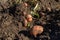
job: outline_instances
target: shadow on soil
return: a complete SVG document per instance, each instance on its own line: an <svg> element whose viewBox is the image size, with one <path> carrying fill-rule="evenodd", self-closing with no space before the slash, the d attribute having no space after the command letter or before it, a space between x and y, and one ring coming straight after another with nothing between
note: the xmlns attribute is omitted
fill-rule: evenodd
<svg viewBox="0 0 60 40"><path fill-rule="evenodd" d="M38 35L36 38L32 35L28 32L30 31L23 30L18 33L19 34L23 34L25 36L29 37L31 39L36 40L40 40L40 37Z"/></svg>

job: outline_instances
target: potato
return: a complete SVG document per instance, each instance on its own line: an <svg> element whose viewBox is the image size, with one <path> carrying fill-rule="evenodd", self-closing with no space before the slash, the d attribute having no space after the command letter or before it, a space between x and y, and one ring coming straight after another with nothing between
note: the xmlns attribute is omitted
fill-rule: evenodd
<svg viewBox="0 0 60 40"><path fill-rule="evenodd" d="M29 13L26 17L27 17L27 21L30 22L32 22L32 17Z"/></svg>
<svg viewBox="0 0 60 40"><path fill-rule="evenodd" d="M30 33L36 37L38 35L36 34L41 34L43 31L43 27L38 25L35 25L30 32Z"/></svg>

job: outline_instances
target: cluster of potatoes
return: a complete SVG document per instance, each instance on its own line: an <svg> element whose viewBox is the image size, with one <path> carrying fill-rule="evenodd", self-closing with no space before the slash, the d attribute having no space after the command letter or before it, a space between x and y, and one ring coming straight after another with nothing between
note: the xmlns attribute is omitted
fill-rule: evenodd
<svg viewBox="0 0 60 40"><path fill-rule="evenodd" d="M36 25L34 26L33 26L30 32L31 35L34 35L34 37L38 36L36 35L39 34L43 33L43 26ZM32 22L33 20L33 19L32 15L28 14L27 13L25 21L23 22L25 22L25 26L27 26L28 22Z"/></svg>
<svg viewBox="0 0 60 40"><path fill-rule="evenodd" d="M38 35L36 34L40 34L43 33L43 28L44 30L43 26L37 25L36 25L32 27L30 33L32 35L35 37ZM32 22L33 20L33 18L31 14L27 14L26 12L22 13L25 15L26 19L24 19L24 26L26 27L28 23L28 22ZM27 7L29 5L26 3L23 4Z"/></svg>

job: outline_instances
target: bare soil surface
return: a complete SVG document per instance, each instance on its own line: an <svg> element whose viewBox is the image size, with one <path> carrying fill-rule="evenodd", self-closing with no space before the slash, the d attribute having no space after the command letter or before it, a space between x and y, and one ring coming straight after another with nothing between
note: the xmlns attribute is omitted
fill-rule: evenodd
<svg viewBox="0 0 60 40"><path fill-rule="evenodd" d="M13 1L15 0L8 0L10 1L6 0L0 0L0 40L60 40L60 0L21 0L19 1L20 0L16 1L18 0ZM35 25L39 25L43 26L44 30L45 31L41 34L38 34L37 37L34 37L34 36L30 34L30 29ZM25 12L27 14L31 14L33 18L33 21L30 23L29 28L27 25L25 28L24 24L24 20L26 17ZM30 13L32 12L36 13L39 15L34 15L34 16ZM38 5L38 7L35 6Z"/></svg>

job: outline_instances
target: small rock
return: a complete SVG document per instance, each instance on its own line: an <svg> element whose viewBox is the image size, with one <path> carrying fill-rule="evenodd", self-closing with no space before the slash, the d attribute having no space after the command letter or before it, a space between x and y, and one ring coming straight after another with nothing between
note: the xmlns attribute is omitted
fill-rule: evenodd
<svg viewBox="0 0 60 40"><path fill-rule="evenodd" d="M14 40L10 37L9 37L5 40Z"/></svg>

